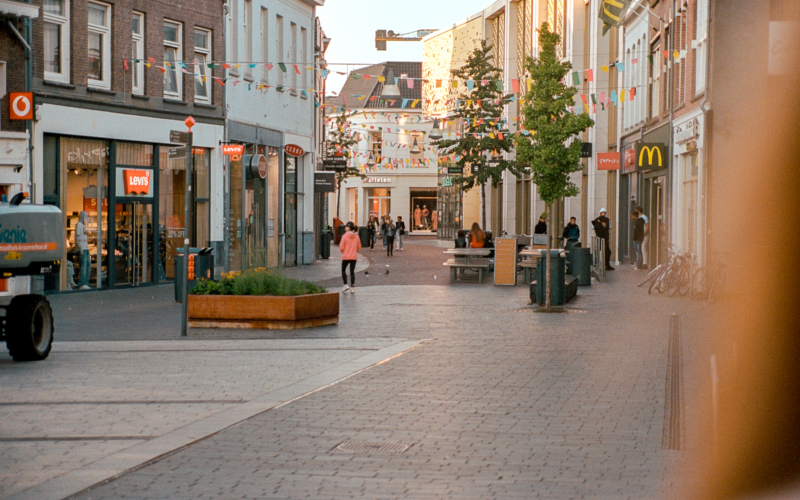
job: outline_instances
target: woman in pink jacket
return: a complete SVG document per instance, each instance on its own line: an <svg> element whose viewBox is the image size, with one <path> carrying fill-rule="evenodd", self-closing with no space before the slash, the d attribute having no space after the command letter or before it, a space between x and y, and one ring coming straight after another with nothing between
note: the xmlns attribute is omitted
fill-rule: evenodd
<svg viewBox="0 0 800 500"><path fill-rule="evenodd" d="M346 230L340 241L339 248L342 254L342 276L344 284L343 293L349 291L355 294L355 267L358 256L357 252L361 249L361 243L353 222L346 223ZM347 269L348 265L350 270L350 284L348 287L347 274Z"/></svg>

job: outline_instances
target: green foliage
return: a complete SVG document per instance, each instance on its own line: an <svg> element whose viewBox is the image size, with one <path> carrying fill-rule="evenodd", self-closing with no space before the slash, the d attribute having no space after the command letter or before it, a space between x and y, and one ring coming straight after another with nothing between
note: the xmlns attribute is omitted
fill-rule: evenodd
<svg viewBox="0 0 800 500"><path fill-rule="evenodd" d="M311 294L326 293L326 289L311 282L286 277L277 272L263 268L259 268L240 272L223 274L219 281L202 280L188 293L198 295L246 295L261 296L265 295L280 296L294 296Z"/></svg>
<svg viewBox="0 0 800 500"><path fill-rule="evenodd" d="M342 108L342 112L336 117L335 125L332 129L329 135L329 140L327 144L327 157L341 157L345 159L350 159L354 157L351 148L359 142L349 133L349 123L346 111ZM337 192L345 180L352 177L364 178L368 177L361 173L357 167L348 166L348 168L335 172ZM338 202L337 204L337 215L338 213Z"/></svg>
<svg viewBox="0 0 800 500"><path fill-rule="evenodd" d="M522 163L530 169L540 197L549 205L563 197L576 196L580 190L569 178L569 174L583 169L580 162L581 140L575 140L568 146L564 143L595 124L586 112L576 116L568 109L573 106L578 89L564 84L563 79L573 69L570 62L559 62L556 52L556 47L560 40L559 34L551 32L547 23L543 23L539 32L539 42L540 50L538 59L528 58L526 68L533 82L532 88L526 97L522 111L525 127L532 135L519 135L516 141L518 162Z"/></svg>
<svg viewBox="0 0 800 500"><path fill-rule="evenodd" d="M517 163L502 158L502 153L511 151L514 144L503 118L504 100L511 98L513 94L505 94L497 88L496 81L503 80L502 71L492 64L491 46L482 40L480 47L475 49L467 61L466 65L452 72L454 79L475 81L472 92L466 91L456 97L460 102L458 112L465 121L465 128L461 138L435 141L434 146L440 149L447 149L460 157L455 164L463 169L464 175L458 180L467 191L476 186L483 186L488 180L496 187L501 180L503 171L510 170L517 178L524 172ZM487 152L496 157L490 161L487 157ZM477 167L477 172L472 174L472 167ZM481 81L488 81L485 86ZM481 134L478 138L473 134Z"/></svg>

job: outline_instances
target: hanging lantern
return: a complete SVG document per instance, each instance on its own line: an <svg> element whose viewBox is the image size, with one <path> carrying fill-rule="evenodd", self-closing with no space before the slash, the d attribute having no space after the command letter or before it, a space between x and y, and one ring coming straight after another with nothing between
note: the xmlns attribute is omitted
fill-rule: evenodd
<svg viewBox="0 0 800 500"><path fill-rule="evenodd" d="M414 140L412 145L409 151L413 154L418 154L422 152L418 143L418 141L416 137L414 137Z"/></svg>
<svg viewBox="0 0 800 500"><path fill-rule="evenodd" d="M434 119L433 127L430 133L429 134L430 139L435 140L439 140L443 138L442 132L440 128L439 121L438 119Z"/></svg>

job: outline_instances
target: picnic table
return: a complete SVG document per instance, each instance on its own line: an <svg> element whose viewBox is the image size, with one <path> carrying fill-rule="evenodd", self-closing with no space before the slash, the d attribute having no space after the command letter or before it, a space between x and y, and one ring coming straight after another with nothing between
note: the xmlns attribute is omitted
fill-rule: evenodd
<svg viewBox="0 0 800 500"><path fill-rule="evenodd" d="M532 272L537 266L537 258L542 255L541 250L546 250L546 245L533 245L532 248L526 248L520 251L519 254L520 259L518 263L518 268L524 272L525 283L530 283L532 280Z"/></svg>
<svg viewBox="0 0 800 500"><path fill-rule="evenodd" d="M463 271L467 269L473 269L478 271L479 283L482 283L484 272L489 270L491 262L487 257L491 254L492 248L456 248L447 250L443 253L455 257L447 260L443 265L450 268L450 282L457 280L457 270Z"/></svg>

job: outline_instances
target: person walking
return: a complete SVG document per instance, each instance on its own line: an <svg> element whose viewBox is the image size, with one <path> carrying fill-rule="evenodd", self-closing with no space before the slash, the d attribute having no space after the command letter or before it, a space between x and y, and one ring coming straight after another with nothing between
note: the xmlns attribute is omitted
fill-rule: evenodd
<svg viewBox="0 0 800 500"><path fill-rule="evenodd" d="M358 252L361 248L361 241L357 234L355 226L353 222L347 222L345 233L341 238L339 248L342 254L342 276L344 284L343 293L350 291L350 293L355 293L355 268L358 257ZM350 281L348 286L347 271L348 266L350 273Z"/></svg>
<svg viewBox="0 0 800 500"><path fill-rule="evenodd" d="M368 225L368 234L370 245L370 249L374 251L374 245L377 238L377 235L379 231L379 225L376 216L371 216Z"/></svg>
<svg viewBox="0 0 800 500"><path fill-rule="evenodd" d="M633 223L633 244L635 252L635 257L634 270L642 269L642 262L643 258L642 251L642 244L644 237L644 219L641 218L639 211L635 209L631 216Z"/></svg>
<svg viewBox="0 0 800 500"><path fill-rule="evenodd" d="M469 239L470 244L470 248L484 248L486 241L486 234L475 221L471 227Z"/></svg>
<svg viewBox="0 0 800 500"><path fill-rule="evenodd" d="M571 217L569 222L564 228L562 234L564 241L565 247L571 242L578 242L580 239L580 227L577 225L575 217Z"/></svg>
<svg viewBox="0 0 800 500"><path fill-rule="evenodd" d="M394 243L396 231L396 228L393 221L391 217L387 217L386 222L385 235L387 252L387 256L393 256Z"/></svg>
<svg viewBox="0 0 800 500"><path fill-rule="evenodd" d="M387 247L386 230L387 223L386 225L387 216L382 216L381 218L380 231L381 237L383 244L384 249L388 248Z"/></svg>
<svg viewBox="0 0 800 500"><path fill-rule="evenodd" d="M405 233L405 224L403 220L402 221L402 216L398 216L395 226L396 231L395 234L396 249L403 251L403 237Z"/></svg>
<svg viewBox="0 0 800 500"><path fill-rule="evenodd" d="M614 270L615 268L610 265L611 250L610 247L610 228L611 230L610 220L606 215L607 213L605 208L601 208L598 217L592 221L593 228L597 237L603 239L605 244L605 270Z"/></svg>
<svg viewBox="0 0 800 500"><path fill-rule="evenodd" d="M650 227L649 219L644 213L643 207L637 206L636 209L640 214L640 218L644 220L644 238L642 242L642 265L639 269L649 269L649 253L650 231L651 225Z"/></svg>
<svg viewBox="0 0 800 500"><path fill-rule="evenodd" d="M540 216L539 221L534 228L534 234L547 234L546 213L543 212Z"/></svg>

